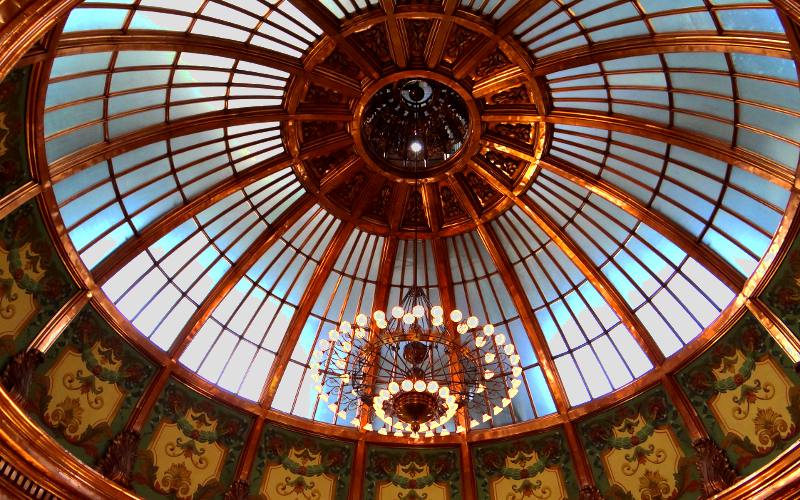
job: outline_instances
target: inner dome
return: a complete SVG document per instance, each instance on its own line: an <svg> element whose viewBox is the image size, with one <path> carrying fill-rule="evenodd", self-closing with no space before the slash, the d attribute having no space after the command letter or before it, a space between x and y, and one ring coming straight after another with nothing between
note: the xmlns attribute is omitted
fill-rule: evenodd
<svg viewBox="0 0 800 500"><path fill-rule="evenodd" d="M370 155L392 171L399 171L400 175L415 176L415 172L423 176L430 174L432 169L453 158L463 148L469 129L469 115L467 107L461 96L451 88L434 80L419 78L410 78L388 84L373 95L369 101L362 116L362 137Z"/></svg>

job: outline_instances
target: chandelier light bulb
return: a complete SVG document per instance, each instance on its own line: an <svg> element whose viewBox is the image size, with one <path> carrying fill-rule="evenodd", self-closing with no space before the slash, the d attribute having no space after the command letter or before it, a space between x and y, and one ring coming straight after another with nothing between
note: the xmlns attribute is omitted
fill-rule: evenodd
<svg viewBox="0 0 800 500"><path fill-rule="evenodd" d="M469 328L472 329L476 328L479 324L479 322L478 318L474 316L470 316L467 320L466 323Z"/></svg>
<svg viewBox="0 0 800 500"><path fill-rule="evenodd" d="M368 318L365 314L361 313L356 316L355 322L356 320L356 325L362 328L366 327L368 323Z"/></svg>
<svg viewBox="0 0 800 500"><path fill-rule="evenodd" d="M393 318L398 319L402 318L405 313L405 312L401 306L396 306L394 307L393 307L391 312Z"/></svg>
<svg viewBox="0 0 800 500"><path fill-rule="evenodd" d="M466 334L469 330L468 325L464 323L459 323L456 329L458 333L463 334L461 335Z"/></svg>
<svg viewBox="0 0 800 500"><path fill-rule="evenodd" d="M342 350L346 353L350 353L352 349L352 343L348 341L346 341L342 343Z"/></svg>
<svg viewBox="0 0 800 500"><path fill-rule="evenodd" d="M502 412L502 408L499 406L495 405L493 408L493 414L496 415L497 415Z"/></svg>
<svg viewBox="0 0 800 500"><path fill-rule="evenodd" d="M479 336L475 338L475 343L476 347L481 348L485 346L487 342L485 337Z"/></svg>
<svg viewBox="0 0 800 500"><path fill-rule="evenodd" d="M504 351L506 355L510 356L514 354L515 350L515 348L513 344L507 344L503 347L503 351Z"/></svg>
<svg viewBox="0 0 800 500"><path fill-rule="evenodd" d="M485 391L485 387L483 384L479 384L477 390L476 388L476 393L479 394L483 393Z"/></svg>
<svg viewBox="0 0 800 500"><path fill-rule="evenodd" d="M513 376L519 378L522 373L522 368L518 366L514 366L512 370L512 372Z"/></svg>
<svg viewBox="0 0 800 500"><path fill-rule="evenodd" d="M491 352L487 352L484 357L486 363L491 363L495 361L496 357L496 355L495 354Z"/></svg>
<svg viewBox="0 0 800 500"><path fill-rule="evenodd" d="M412 390L413 388L413 383L410 379L406 379L402 381L401 387L403 391L408 392Z"/></svg>
<svg viewBox="0 0 800 500"><path fill-rule="evenodd" d="M497 346L501 346L505 344L506 340L506 338L504 334L498 334L494 337L495 343Z"/></svg>
<svg viewBox="0 0 800 500"><path fill-rule="evenodd" d="M340 334L338 330L333 329L328 332L328 336L331 341L335 342L339 340Z"/></svg>
<svg viewBox="0 0 800 500"><path fill-rule="evenodd" d="M445 437L450 435L450 433L446 428L442 428L439 434L441 435L439 436L445 436Z"/></svg>
<svg viewBox="0 0 800 500"><path fill-rule="evenodd" d="M378 432L381 436L382 435L386 436L388 433L386 429L384 428L380 428Z"/></svg>
<svg viewBox="0 0 800 500"><path fill-rule="evenodd" d="M389 398L390 396L390 391L387 390L387 389L383 389L379 392L380 398L385 400Z"/></svg>
<svg viewBox="0 0 800 500"><path fill-rule="evenodd" d="M385 312L381 310L376 310L373 314L373 318L376 322L380 322L385 320L386 318Z"/></svg>
<svg viewBox="0 0 800 500"><path fill-rule="evenodd" d="M364 425L363 428L365 431L373 431L374 428L373 427L371 423L368 423Z"/></svg>
<svg viewBox="0 0 800 500"><path fill-rule="evenodd" d="M424 306L420 305L415 305L412 309L412 313L414 317L419 318L423 317L425 313L425 309Z"/></svg>
<svg viewBox="0 0 800 500"><path fill-rule="evenodd" d="M402 317L403 322L406 324L410 325L414 323L416 319L414 315L410 313L405 313Z"/></svg>
<svg viewBox="0 0 800 500"><path fill-rule="evenodd" d="M484 378L487 380L489 380L493 378L495 374L494 373L493 371L489 370L485 370L484 374Z"/></svg>
<svg viewBox="0 0 800 500"><path fill-rule="evenodd" d="M437 305L438 306L433 306L430 311L431 315L434 317L441 317L444 315L444 311L442 307Z"/></svg>
<svg viewBox="0 0 800 500"><path fill-rule="evenodd" d="M493 324L486 324L483 328L483 334L487 336L491 336L494 332L495 329Z"/></svg>
<svg viewBox="0 0 800 500"><path fill-rule="evenodd" d="M518 365L520 361L520 357L518 354L514 354L510 356L509 357L509 362L510 362L512 366Z"/></svg>
<svg viewBox="0 0 800 500"><path fill-rule="evenodd" d="M364 328L358 328L355 330L355 334L356 338L361 339L365 338L366 334L366 332Z"/></svg>
<svg viewBox="0 0 800 500"><path fill-rule="evenodd" d="M512 380L511 383L512 388L516 389L517 388L521 385L522 381L520 379L516 378Z"/></svg>
<svg viewBox="0 0 800 500"><path fill-rule="evenodd" d="M427 438L430 438L434 436L434 433L432 431L428 430L425 434L426 439Z"/></svg>
<svg viewBox="0 0 800 500"><path fill-rule="evenodd" d="M395 381L393 381L388 384L388 389L391 394L397 394L400 390L400 388L399 384Z"/></svg>
<svg viewBox="0 0 800 500"><path fill-rule="evenodd" d="M435 394L439 391L439 386L438 382L434 381L432 381L427 384L427 389L431 394Z"/></svg>
<svg viewBox="0 0 800 500"><path fill-rule="evenodd" d="M423 392L426 390L427 384L422 380L417 380L414 384L414 390L417 392Z"/></svg>
<svg viewBox="0 0 800 500"><path fill-rule="evenodd" d="M336 404L334 403L330 403L328 406L331 412L335 414L338 410L338 408Z"/></svg>
<svg viewBox="0 0 800 500"><path fill-rule="evenodd" d="M450 392L449 388L446 386L444 386L439 389L438 393L441 398L445 399L449 396Z"/></svg>
<svg viewBox="0 0 800 500"><path fill-rule="evenodd" d="M431 319L431 324L434 326L441 326L443 323L443 318L440 316L436 316Z"/></svg>
<svg viewBox="0 0 800 500"><path fill-rule="evenodd" d="M387 321L384 319L376 321L378 328L382 329L386 329L388 325Z"/></svg>
<svg viewBox="0 0 800 500"><path fill-rule="evenodd" d="M347 321L343 321L340 325L340 331L344 333L348 333L352 331L352 327L351 323Z"/></svg>
<svg viewBox="0 0 800 500"><path fill-rule="evenodd" d="M509 398L503 398L501 402L503 406L503 407L507 407L511 402L511 399ZM512 396L508 395L511 397L514 397Z"/></svg>
<svg viewBox="0 0 800 500"><path fill-rule="evenodd" d="M511 398L515 397L518 393L518 389L512 387L512 388L508 390L508 394L509 398Z"/></svg>
<svg viewBox="0 0 800 500"><path fill-rule="evenodd" d="M423 143L418 139L413 139L409 144L409 148L413 153L417 154L421 152L424 148Z"/></svg>
<svg viewBox="0 0 800 500"><path fill-rule="evenodd" d="M460 322L463 317L462 313L460 310L456 309L450 313L450 317L451 321L456 322Z"/></svg>
<svg viewBox="0 0 800 500"><path fill-rule="evenodd" d="M330 346L330 342L326 339L321 339L319 343L319 349L322 351L326 351Z"/></svg>

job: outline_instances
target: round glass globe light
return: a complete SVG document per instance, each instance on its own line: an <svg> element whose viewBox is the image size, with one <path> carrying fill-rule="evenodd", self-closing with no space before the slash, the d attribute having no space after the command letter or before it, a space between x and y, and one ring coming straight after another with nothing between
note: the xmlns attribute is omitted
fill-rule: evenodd
<svg viewBox="0 0 800 500"><path fill-rule="evenodd" d="M391 312L393 318L398 319L402 318L405 313L405 312L401 306L396 306L394 307L393 307Z"/></svg>

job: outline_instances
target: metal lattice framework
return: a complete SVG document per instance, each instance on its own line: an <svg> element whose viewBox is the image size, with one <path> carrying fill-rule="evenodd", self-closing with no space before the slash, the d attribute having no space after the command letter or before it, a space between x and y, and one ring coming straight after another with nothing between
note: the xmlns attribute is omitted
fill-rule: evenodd
<svg viewBox="0 0 800 500"><path fill-rule="evenodd" d="M768 324L769 313L754 296L784 242L797 207L795 150L799 140L782 119L800 114L795 101L769 99L797 87L795 2L713 5L650 12L634 1L583 12L571 3L536 1L410 3L385 1L364 10L349 10L349 1L291 3L314 26L303 40L286 40L287 30L268 18L268 5L247 28L206 13L128 5L84 4L76 10L119 9L118 24L78 30L68 22L43 39L46 30L78 2L44 2L37 32L22 21L18 28L41 40L22 60L33 65L31 156L38 178L0 207L0 216L38 195L50 209L71 270L122 333L163 365L162 371L135 412L133 427L140 426L170 375L259 416L341 436L358 437L344 428L298 418L315 414L316 408L300 410L304 384L281 392L280 381L307 377L312 345L355 304L394 305L408 286L408 236L423 232L425 289L435 291L445 308L484 309L531 346L524 379L530 410L514 409L510 421L474 432L470 439L501 437L570 421L627 397L658 380L673 388L670 373L717 337L745 306ZM420 190L380 170L362 154L357 125L371 87L412 75L436 78L462 92L476 119L458 167L423 182ZM590 386L592 374L569 370L588 358L636 351L640 364L598 371L608 387ZM139 317L150 317L161 303L160 319L180 314L188 319L170 334L146 340ZM179 31L154 31L136 23L163 13L187 19ZM236 376L208 361L246 349L245 373ZM268 321L286 334L278 337L248 330L266 310L277 311ZM226 301L245 287L263 300L254 306ZM246 386L249 374L260 369L264 377L244 399L230 394ZM798 354L792 338L773 325L768 329L790 353ZM132 306L122 302L140 287L156 291ZM88 299L82 293L63 312L67 321ZM674 23L691 15L704 20L700 30ZM240 32L240 38L214 36L214 24ZM207 347L199 361L182 357L194 346ZM666 311L678 311L691 329L681 330ZM142 70L165 78L133 83ZM689 293L708 308L695 309L684 300ZM537 386L550 394L552 401L535 401ZM178 258L190 245L207 254ZM229 1L209 2L248 15ZM137 265L147 273L119 280ZM292 401L284 411L274 410L276 399ZM78 234L100 220L102 231ZM713 296L708 282L729 292ZM223 314L226 305L249 315ZM70 70L68 61L93 61ZM455 417L463 425L471 418L467 413ZM347 297L335 302L331 289ZM584 389L566 385L574 377ZM2 57L21 56L11 48Z"/></svg>

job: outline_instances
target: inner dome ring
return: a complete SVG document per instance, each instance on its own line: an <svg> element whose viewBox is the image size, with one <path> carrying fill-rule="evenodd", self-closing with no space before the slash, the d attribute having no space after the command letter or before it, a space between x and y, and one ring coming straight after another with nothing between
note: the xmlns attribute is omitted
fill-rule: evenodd
<svg viewBox="0 0 800 500"><path fill-rule="evenodd" d="M480 147L481 116L474 98L461 84L446 76L432 71L415 69L395 73L374 82L365 89L356 106L350 129L356 151L370 169L395 181L411 184L415 182L437 182L449 175L464 169L463 159L472 157ZM467 127L462 146L448 159L419 171L416 179L412 169L395 166L391 162L376 158L370 147L365 140L363 132L362 121L372 99L385 88L404 80L418 80L427 81L456 93L463 101L467 114L466 119Z"/></svg>

